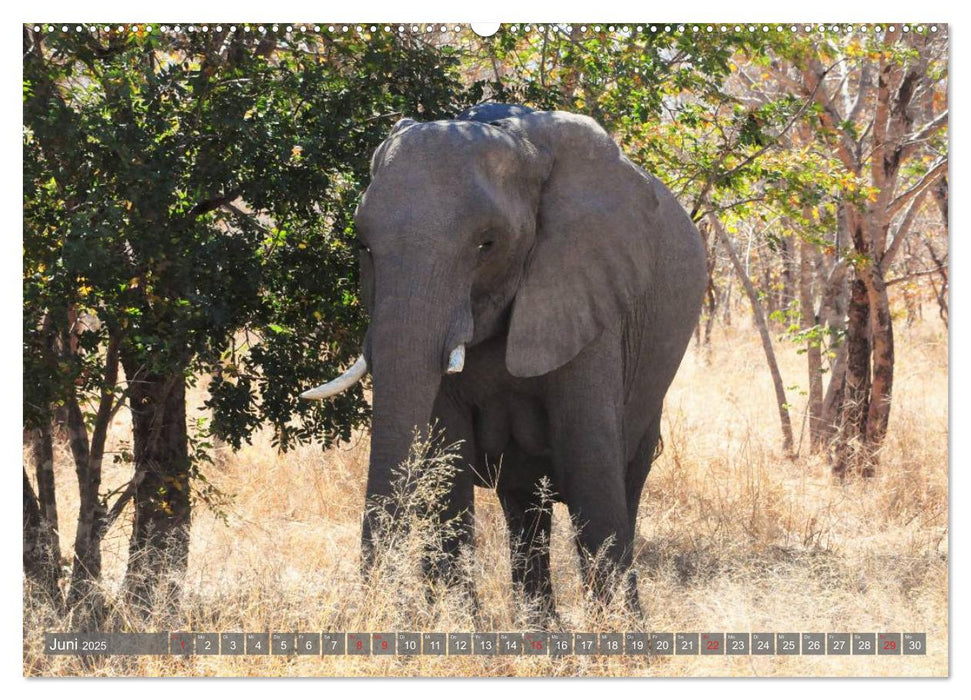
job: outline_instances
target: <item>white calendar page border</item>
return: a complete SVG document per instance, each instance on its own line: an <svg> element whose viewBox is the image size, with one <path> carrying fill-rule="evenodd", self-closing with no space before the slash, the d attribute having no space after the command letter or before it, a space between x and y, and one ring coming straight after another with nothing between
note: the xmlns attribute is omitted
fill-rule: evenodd
<svg viewBox="0 0 971 700"><path fill-rule="evenodd" d="M375 0L366 3L282 2L243 2L176 0L146 6L120 0L93 2L50 0L43 3L9 3L0 10L4 17L3 103L0 145L4 163L19 163L21 154L18 134L22 123L20 89L19 25L25 22L61 22L254 21L321 20L325 21L560 22L622 21L689 22L948 22L951 41L950 99L960 119L968 110L968 88L957 88L966 71L965 23L955 22L957 6L887 0L863 6L843 0L817 0L799 5L769 0L746 0L735 3L709 0L681 3L556 0L486 0L473 3L438 0L408 3ZM910 698L929 690L938 697L967 696L971 674L970 643L959 646L949 642L951 679L928 688L918 687L929 681L902 679L772 679L700 679L700 686L674 679L637 679L477 680L407 679L371 680L379 686L341 679L326 680L327 685L309 690L310 680L288 680L280 688L225 679L238 699L266 696L266 691L367 693L404 690L408 697L460 692L463 698L490 697L513 681L522 691L587 695L603 691L666 695L688 693L815 700L819 694L877 692L882 698ZM20 610L19 616L5 615L0 636L0 671L4 680L19 678L16 692L36 698L62 698L84 690L103 697L110 686L89 679L48 681L22 679L22 610L20 566L7 562L0 585L6 610ZM0 312L8 319L18 318L21 246L16 212L22 211L22 169L10 166L2 194L6 221L0 279ZM968 352L969 261L967 237L961 235L967 216L963 197L952 198L951 261L959 273L952 276L950 357ZM952 428L970 423L963 389L971 389L970 371L950 361L950 458L952 466L949 490L952 505L968 503L968 434ZM117 694L137 692L140 699L171 698L173 693L224 693L227 689L199 680L133 679L112 683ZM6 403L0 433L8 487L13 479L12 463L21 455L21 435L15 423L21 405ZM14 558L22 546L15 488L7 488L0 533L6 558ZM0 344L1 367L7 370L8 396L22 388L20 342ZM958 137L950 136L953 152L950 185L961 193L967 152L959 126ZM949 640L968 634L968 604L952 594ZM968 561L949 545L951 591L968 590ZM968 539L968 507L952 509L950 537L962 544Z"/></svg>
<svg viewBox="0 0 971 700"><path fill-rule="evenodd" d="M665 3L654 0L484 0L467 1L447 0L336 2L285 0L272 2L213 0L203 3L191 0L170 0L146 6L123 0L72 1L68 0L47 0L41 3L3 7L2 12L19 15L16 22L73 21L99 22L206 21L262 21L311 20L364 22L368 21L521 22L574 22L609 21L732 22L741 21L809 23L818 22L945 22L957 14L948 7L937 7L911 0L882 0L878 3L855 3L844 0L813 0L800 5L769 0L741 0L734 2L699 0L689 3Z"/></svg>

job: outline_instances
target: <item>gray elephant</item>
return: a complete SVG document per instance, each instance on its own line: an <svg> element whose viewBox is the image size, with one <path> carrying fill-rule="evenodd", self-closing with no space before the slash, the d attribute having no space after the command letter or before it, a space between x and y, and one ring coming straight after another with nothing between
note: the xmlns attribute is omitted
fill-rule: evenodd
<svg viewBox="0 0 971 700"><path fill-rule="evenodd" d="M618 568L632 576L632 550L639 499L659 441L662 404L697 321L706 280L705 252L696 227L668 189L625 157L608 134L591 118L559 111L541 112L513 105L485 104L467 110L456 120L423 123L402 119L372 157L372 180L356 212L363 298L372 319L362 356L345 375L302 396L319 400L347 388L370 369L373 382L373 422L363 535L365 561L376 533L375 506L391 493L393 468L405 459L416 427L438 423L448 444L461 441L460 466L444 505L445 517L458 517L462 525L447 545L452 556L471 541L474 486L495 486L507 521L513 552L513 580L548 613L555 611L549 564L550 510L537 488L545 476L556 500L565 503L574 522L585 573L598 596L608 596L605 583ZM638 608L636 580L630 580L629 601Z"/></svg>

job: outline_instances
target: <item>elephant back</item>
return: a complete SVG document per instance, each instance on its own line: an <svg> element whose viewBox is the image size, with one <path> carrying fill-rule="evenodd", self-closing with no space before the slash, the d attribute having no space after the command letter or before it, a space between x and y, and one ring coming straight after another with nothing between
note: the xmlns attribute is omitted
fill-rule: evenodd
<svg viewBox="0 0 971 700"><path fill-rule="evenodd" d="M509 118L524 116L533 112L531 108L516 104L507 104L492 102L486 102L467 108L458 115L457 119L463 121L474 121L487 123Z"/></svg>

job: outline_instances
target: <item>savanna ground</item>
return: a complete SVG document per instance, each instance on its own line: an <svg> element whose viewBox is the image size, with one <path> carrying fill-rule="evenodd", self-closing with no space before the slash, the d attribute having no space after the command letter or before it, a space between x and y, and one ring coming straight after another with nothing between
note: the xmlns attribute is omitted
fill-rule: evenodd
<svg viewBox="0 0 971 700"><path fill-rule="evenodd" d="M247 656L96 658L85 666L76 658L43 656L43 631L70 628L49 610L28 605L24 612L24 675L169 676L939 676L948 674L948 429L947 334L940 322L930 322L898 330L896 383L890 433L877 477L869 480L832 478L823 457L806 456L808 437L798 438L806 397L789 388L801 456L791 461L782 451L772 389L755 332L744 327L717 331L709 354L692 346L669 394L662 429L665 448L650 475L641 504L636 561L646 621L627 620L621 609L595 613L585 599L565 509L555 506L552 570L563 628L572 631L658 631L927 632L927 656L677 656L463 657ZM237 453L221 450L207 477L231 498L220 515L202 506L194 514L190 568L180 606L146 624L120 606L110 613L116 627L201 631L471 631L475 622L461 596L426 597L415 576L390 577L382 591L364 590L359 573L359 538L368 449L366 435L325 452L313 446L278 455L266 435ZM482 607L478 629L492 632L523 629L510 579L505 527L494 493L477 490L476 551L472 567ZM67 446L60 444L55 463L64 549L69 554L78 494ZM113 597L124 572L128 532L118 524L104 541L105 585ZM805 387L805 360L791 344L777 344L786 383ZM105 489L125 483L131 468L112 465L106 460ZM120 412L111 437L115 450L129 433L128 415ZM190 405L199 406L205 397L200 387Z"/></svg>

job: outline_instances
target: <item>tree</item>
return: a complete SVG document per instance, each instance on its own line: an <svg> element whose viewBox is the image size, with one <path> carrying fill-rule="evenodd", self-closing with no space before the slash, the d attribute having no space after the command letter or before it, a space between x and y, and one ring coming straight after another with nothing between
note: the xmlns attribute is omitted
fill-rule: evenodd
<svg viewBox="0 0 971 700"><path fill-rule="evenodd" d="M775 73L788 87L814 101L817 134L835 153L853 184L866 192L866 198L848 197L842 212L852 251L847 257L853 271L848 310L846 363L843 371L834 469L838 475L851 471L871 476L889 424L894 372L894 332L886 280L889 271L926 198L946 176L948 160L943 133L948 123L945 92L947 41L944 33L933 34L905 26L899 31L884 30L867 35L836 35L809 47L795 42L779 49L787 61L775 64Z"/></svg>
<svg viewBox="0 0 971 700"><path fill-rule="evenodd" d="M149 605L173 592L188 560L188 528L194 500L210 495L200 470L205 459L186 417L186 390L201 374L212 373L210 405L215 432L236 447L264 423L271 425L281 450L316 438L328 445L368 418L360 388L328 404L298 402L299 390L330 376L359 351L364 322L356 296L350 214L366 180L370 154L399 116L434 117L452 114L458 106L452 58L405 34L325 36L309 31L273 32L247 26L188 32L152 26L118 32L86 27L78 33L24 31L25 289L25 427L42 430L51 424L54 407L64 405L82 497L69 603L97 603L101 537L130 501L135 511L125 589L130 599ZM107 424L122 404L131 409L134 449L116 456L133 463L133 478L112 503L100 490ZM97 321L78 325L82 315Z"/></svg>

